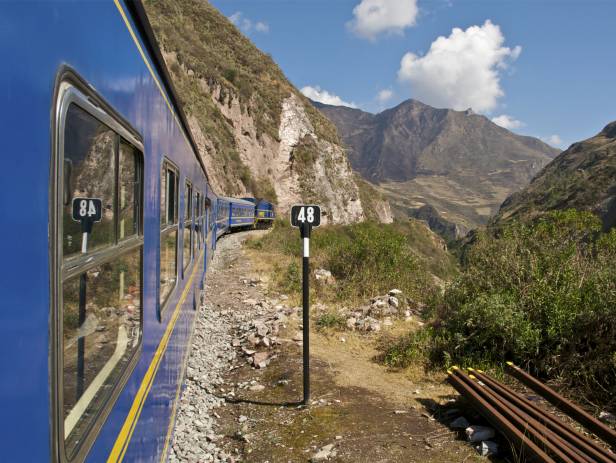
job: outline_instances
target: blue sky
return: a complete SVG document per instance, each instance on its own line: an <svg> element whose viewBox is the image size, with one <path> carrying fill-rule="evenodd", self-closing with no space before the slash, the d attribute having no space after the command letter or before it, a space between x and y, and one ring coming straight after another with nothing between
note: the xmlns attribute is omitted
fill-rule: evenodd
<svg viewBox="0 0 616 463"><path fill-rule="evenodd" d="M616 117L616 1L563 1L363 0L211 0L212 4L233 21L261 50L270 53L292 83L310 96L332 102L345 102L375 113L409 98L414 98L437 107L472 108L515 132L540 137L561 148L595 134Z"/></svg>

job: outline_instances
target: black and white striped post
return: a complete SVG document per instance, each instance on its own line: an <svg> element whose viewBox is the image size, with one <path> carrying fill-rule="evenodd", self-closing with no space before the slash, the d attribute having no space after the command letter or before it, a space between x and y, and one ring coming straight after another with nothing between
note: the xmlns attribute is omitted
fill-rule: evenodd
<svg viewBox="0 0 616 463"><path fill-rule="evenodd" d="M303 336L303 404L308 405L310 400L309 335L309 281L310 271L309 267L310 247L310 236L312 228L320 226L320 206L314 205L297 205L292 207L291 212L291 225L300 229L303 248L302 265Z"/></svg>
<svg viewBox="0 0 616 463"><path fill-rule="evenodd" d="M94 223L102 221L102 200L98 198L85 198L79 197L73 199L72 206L72 219L81 224L82 238L82 242L81 253L86 255L88 247L88 236L92 231ZM85 336L79 336L77 343L77 372L76 395L77 400L81 397L85 389L85 367L84 363L85 355ZM86 305L87 273L83 272L80 276L78 322L80 327L85 323L86 317Z"/></svg>

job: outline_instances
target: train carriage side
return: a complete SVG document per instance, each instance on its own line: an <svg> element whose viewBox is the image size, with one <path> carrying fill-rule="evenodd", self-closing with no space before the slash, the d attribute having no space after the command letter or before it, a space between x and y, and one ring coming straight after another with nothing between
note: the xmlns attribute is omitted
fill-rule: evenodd
<svg viewBox="0 0 616 463"><path fill-rule="evenodd" d="M2 110L0 122L5 154L0 172L1 221L6 234L0 245L3 258L11 263L0 270L4 303L0 315L0 403L3 413L0 430L4 461L92 462L159 461L166 455L199 293L205 273L206 248L214 247L216 227L207 218L218 205L197 154L139 2L110 2L43 2L34 9L25 2L4 3L0 7L3 26L0 30L0 56L5 64L0 77ZM88 225L84 219L90 210L101 219Z"/></svg>
<svg viewBox="0 0 616 463"><path fill-rule="evenodd" d="M229 205L229 230L236 230L254 228L255 222L255 205L253 202L243 199L229 198L225 198Z"/></svg>
<svg viewBox="0 0 616 463"><path fill-rule="evenodd" d="M219 238L230 230L229 223L230 208L230 204L229 199L222 197L218 197L217 200L216 230L216 239Z"/></svg>

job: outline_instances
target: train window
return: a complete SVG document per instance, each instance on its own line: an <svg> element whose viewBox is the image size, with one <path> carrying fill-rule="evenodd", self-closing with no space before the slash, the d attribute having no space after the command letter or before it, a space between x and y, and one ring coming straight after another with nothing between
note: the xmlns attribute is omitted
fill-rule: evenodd
<svg viewBox="0 0 616 463"><path fill-rule="evenodd" d="M200 241L199 234L199 229L200 229L199 225L201 216L200 211L200 196L197 192L195 196L194 209L194 222L193 229L192 246L192 250L193 258L196 258L197 256L198 245Z"/></svg>
<svg viewBox="0 0 616 463"><path fill-rule="evenodd" d="M69 87L62 98L59 124L58 183L65 189L57 196L60 204L58 220L58 254L57 324L54 333L58 350L53 359L60 370L55 385L57 396L57 435L66 458L70 460L80 454L102 422L115 394L137 357L142 337L142 323L143 237L141 232L143 183L143 161L140 144L127 129L99 107L95 107L76 89ZM76 197L101 198L103 209L101 221L95 223L84 240L80 224L72 220L72 200Z"/></svg>
<svg viewBox="0 0 616 463"><path fill-rule="evenodd" d="M135 249L110 262L104 263L63 282L63 407L65 450L68 456L72 455L109 397L111 391L119 380L138 347L141 339L141 249Z"/></svg>
<svg viewBox="0 0 616 463"><path fill-rule="evenodd" d="M200 192L196 192L195 213L195 243L193 252L196 256L196 248L201 249L202 228L202 198Z"/></svg>
<svg viewBox="0 0 616 463"><path fill-rule="evenodd" d="M170 164L166 162L163 167L163 171L161 177L161 224L162 228L177 223L178 211L178 174L174 167Z"/></svg>
<svg viewBox="0 0 616 463"><path fill-rule="evenodd" d="M140 224L140 218L138 215L140 199L141 184L140 173L138 167L138 155L135 148L123 142L120 144L119 157L119 199L119 239L124 239L132 237L138 233Z"/></svg>
<svg viewBox="0 0 616 463"><path fill-rule="evenodd" d="M186 182L185 189L185 203L183 237L183 269L185 272L191 262L192 252L191 254L193 236L192 229L193 229L192 222L193 202L192 191L192 186L190 182Z"/></svg>
<svg viewBox="0 0 616 463"><path fill-rule="evenodd" d="M101 222L97 223L88 237L87 253L90 253L100 248L114 244L114 208L115 148L116 136L115 132L75 104L70 104L66 115L65 126L64 153L63 164L64 168L63 221L63 254L65 258L82 254L82 233L80 224L72 219L72 197L87 197L102 199L103 210Z"/></svg>
<svg viewBox="0 0 616 463"><path fill-rule="evenodd" d="M178 197L177 193L178 189L178 177L177 170L169 162L164 162L161 174L161 201L160 205L161 211L160 262L160 282L159 303L162 311L169 296L176 285L177 279L178 219Z"/></svg>

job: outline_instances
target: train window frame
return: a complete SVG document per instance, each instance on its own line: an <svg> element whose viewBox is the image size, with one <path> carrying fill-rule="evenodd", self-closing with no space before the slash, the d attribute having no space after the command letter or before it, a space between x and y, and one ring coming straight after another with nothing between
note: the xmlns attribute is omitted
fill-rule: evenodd
<svg viewBox="0 0 616 463"><path fill-rule="evenodd" d="M58 72L52 101L51 126L52 145L50 179L50 295L51 328L50 333L50 387L52 442L52 461L67 462L84 460L130 376L133 372L141 355L143 343L143 291L144 205L145 155L142 136L77 74L67 66L62 66ZM65 433L64 402L64 284L77 276L103 265L111 264L134 252L140 254L138 263L139 305L138 339L110 388L109 392L104 395L92 421L85 424L86 430L71 455L67 454ZM65 142L67 114L73 104L99 123L110 129L114 135L113 160L115 166L113 192L113 242L98 250L65 258L63 248L65 207L70 198L66 197L65 164ZM136 193L135 200L137 226L135 235L120 239L118 231L119 150L122 142L131 147L135 154L135 166L138 176L139 189Z"/></svg>
<svg viewBox="0 0 616 463"><path fill-rule="evenodd" d="M189 272L195 259L193 253L194 231L194 187L192 181L186 177L184 184L184 189L183 193L184 197L182 224L183 222L182 235L182 278L184 279ZM189 233L189 258L188 262L184 261L186 244L185 241L185 233L186 227L188 227ZM190 200L190 204L185 203Z"/></svg>
<svg viewBox="0 0 616 463"><path fill-rule="evenodd" d="M166 193L164 206L160 200L159 203L160 225L159 240L158 273L157 295L158 317L159 322L162 322L164 314L169 303L179 284L180 267L179 254L180 232L179 223L180 173L179 169L175 163L165 156L162 160L160 170L160 185L159 198L162 193L162 178L164 173L166 179L165 182ZM170 290L165 299L161 301L160 288L161 258L163 238L175 231L176 235L175 250L175 284ZM169 222L169 213L168 202L169 204L167 177L169 172L173 173L175 178L174 193L175 191L172 222ZM165 223L163 224L162 219L163 213L165 217Z"/></svg>
<svg viewBox="0 0 616 463"><path fill-rule="evenodd" d="M201 250L202 242L202 235L201 237L202 229L202 195L200 191L196 187L194 191L195 197L195 232L195 236L196 250ZM193 243L193 249L195 246Z"/></svg>

